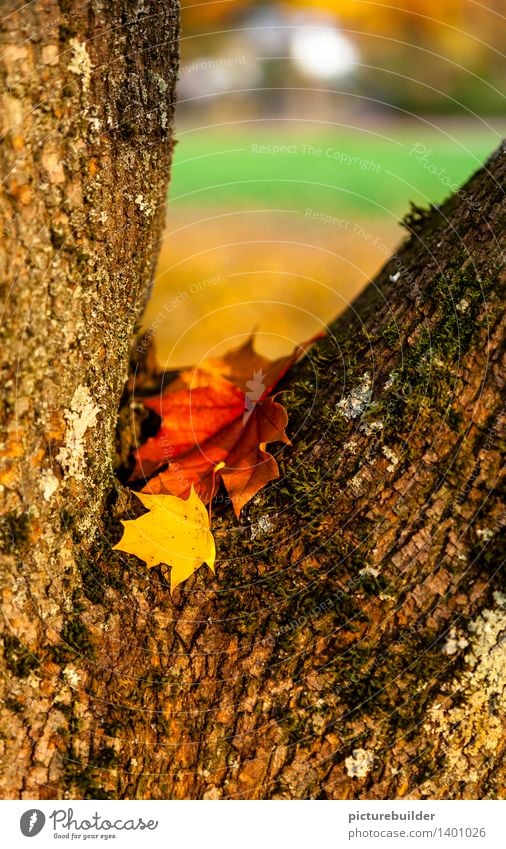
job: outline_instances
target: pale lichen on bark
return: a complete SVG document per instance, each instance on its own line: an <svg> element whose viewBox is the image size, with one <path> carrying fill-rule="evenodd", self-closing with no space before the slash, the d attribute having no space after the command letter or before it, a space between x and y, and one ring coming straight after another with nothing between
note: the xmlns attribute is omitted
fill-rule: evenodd
<svg viewBox="0 0 506 849"><path fill-rule="evenodd" d="M90 56L87 49L86 43L76 38L71 38L69 44L72 50L72 55L71 60L68 64L68 70L77 76L82 78L83 91L87 92L90 86L92 70L92 64Z"/></svg>
<svg viewBox="0 0 506 849"><path fill-rule="evenodd" d="M506 730L506 596L496 591L494 595L495 606L491 609L485 609L466 627L470 639L461 642L461 648L465 649L463 671L447 685L448 695L445 700L439 700L428 709L426 727L435 744L441 747L445 756L445 768L438 776L438 784L451 788L461 781L471 788L481 780L489 760L498 756L504 750ZM429 785L424 788L429 795L433 788ZM458 707L452 704L458 699Z"/></svg>
<svg viewBox="0 0 506 849"><path fill-rule="evenodd" d="M85 481L87 472L87 467L85 454L87 433L90 428L96 428L97 418L100 412L100 407L94 402L86 386L79 385L75 391L70 404L70 409L64 410L64 417L67 423L67 428L64 444L55 458L64 470L64 474L72 477L76 480Z"/></svg>

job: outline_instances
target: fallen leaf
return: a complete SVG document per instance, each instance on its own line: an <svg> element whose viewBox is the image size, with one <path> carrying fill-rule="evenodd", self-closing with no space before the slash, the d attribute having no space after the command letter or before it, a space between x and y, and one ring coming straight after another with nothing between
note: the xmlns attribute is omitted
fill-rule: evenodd
<svg viewBox="0 0 506 849"><path fill-rule="evenodd" d="M139 448L137 454L137 464L131 475L131 479L142 477L149 478L163 465L189 453L196 447L203 447L207 440L239 417L243 416L245 401L244 393L224 380L219 380L203 372L195 371L193 386L189 387L177 380L170 384L161 395L142 399L145 407L154 411L161 417L162 421L159 431ZM222 458L210 461L211 468ZM179 390L175 385L182 385Z"/></svg>
<svg viewBox="0 0 506 849"><path fill-rule="evenodd" d="M326 334L320 333L303 343L296 345L294 349L290 354L273 361L257 352L254 347L254 333L249 337L244 344L228 352L222 357L205 360L195 369L183 369L172 385L176 388L195 386L195 376L196 372L211 376L224 378L238 388L242 389L245 394L251 389L250 384L255 375L259 385L261 376L262 389L261 398L268 396L288 371L307 351L316 340L323 338Z"/></svg>
<svg viewBox="0 0 506 849"><path fill-rule="evenodd" d="M269 482L280 476L276 459L266 449L266 443L278 441L291 444L286 434L287 416L285 409L269 395L291 366L302 356L313 341L297 346L291 355L272 361L255 352L253 336L245 344L220 358L206 361L199 368L183 370L165 389L162 395L143 399L145 406L158 414L162 421L158 433L137 450L135 467L129 480L147 479L159 473L145 485L143 491L186 496L193 486L205 504L212 500L222 479L237 517L245 504Z"/></svg>
<svg viewBox="0 0 506 849"><path fill-rule="evenodd" d="M269 398L257 404L245 423L243 421L244 404L235 418L214 432L212 436L181 454L175 452L176 459L164 470L146 484L143 491L153 493L170 493L183 496L194 486L203 502L209 503L216 494L221 477L237 517L245 504L265 485L279 476L277 463L273 456L265 450L266 443L276 441L289 442L285 430L287 415L283 407ZM142 465L145 456L158 452L158 442L163 439L163 428L159 435L150 440L139 450L139 460ZM201 414L199 408L191 407L191 416L198 419ZM169 429L173 430L170 412L168 418ZM209 408L204 407L203 417Z"/></svg>
<svg viewBox="0 0 506 849"><path fill-rule="evenodd" d="M181 583L189 577L205 562L214 573L216 552L214 539L210 529L209 517L206 508L191 487L187 500L172 495L135 493L143 505L149 512L136 519L123 521L124 531L122 538L113 548L134 555L146 562L149 569L163 563L171 567L171 592Z"/></svg>

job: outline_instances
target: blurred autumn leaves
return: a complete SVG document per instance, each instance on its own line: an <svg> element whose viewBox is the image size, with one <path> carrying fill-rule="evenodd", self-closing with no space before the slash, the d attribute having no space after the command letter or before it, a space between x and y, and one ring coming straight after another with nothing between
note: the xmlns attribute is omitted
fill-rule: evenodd
<svg viewBox="0 0 506 849"><path fill-rule="evenodd" d="M501 0L491 0L485 5L463 0L390 0L386 3L363 0L286 0L282 3L270 2L259 3L252 0L232 0L194 5L190 0L182 0L185 39L183 43L183 65L192 55L217 49L220 54L230 52L226 43L232 45L238 30L250 28L249 38L253 38L255 26L265 26L269 18L293 27L308 13L314 16L314 22L327 20L332 25L338 27L356 44L362 55L359 72L364 84L361 90L364 95L384 92L388 102L425 111L459 112L458 104L462 103L472 110L502 112L501 86L504 82L504 69L500 64L504 33L503 5ZM491 86L481 85L480 81L487 81ZM453 105L447 94L456 99Z"/></svg>

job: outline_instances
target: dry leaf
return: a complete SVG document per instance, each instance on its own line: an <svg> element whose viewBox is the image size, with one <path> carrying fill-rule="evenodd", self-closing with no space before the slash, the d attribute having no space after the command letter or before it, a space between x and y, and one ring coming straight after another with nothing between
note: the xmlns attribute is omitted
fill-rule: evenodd
<svg viewBox="0 0 506 849"><path fill-rule="evenodd" d="M256 352L251 336L245 344L219 359L208 360L199 368L185 370L158 396L142 400L145 405L163 419L158 433L141 446L136 455L136 465L129 480L149 479L158 472L144 487L143 492L172 494L185 497L194 486L204 503L212 500L222 479L237 517L245 504L265 485L280 475L275 457L266 451L266 443L279 441L290 444L286 434L287 414L283 407L269 395L288 370L305 352L314 340L299 346L288 356L271 361Z"/></svg>
<svg viewBox="0 0 506 849"><path fill-rule="evenodd" d="M123 521L124 531L122 538L113 548L134 555L145 561L149 568L165 563L171 567L171 591L190 576L205 562L214 571L216 551L214 539L210 529L209 517L206 508L191 487L187 500L171 495L150 495L136 492L136 495L149 512L134 520Z"/></svg>

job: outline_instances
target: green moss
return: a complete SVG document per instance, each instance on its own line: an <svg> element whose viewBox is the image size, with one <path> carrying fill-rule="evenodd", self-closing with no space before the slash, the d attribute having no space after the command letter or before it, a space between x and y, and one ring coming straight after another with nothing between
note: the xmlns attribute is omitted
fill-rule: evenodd
<svg viewBox="0 0 506 849"><path fill-rule="evenodd" d="M334 403L326 404L318 411L318 417L322 424L321 430L325 435L327 441L332 440L337 443L348 433L349 425L346 419L336 407Z"/></svg>
<svg viewBox="0 0 506 849"><path fill-rule="evenodd" d="M60 518L62 529L69 533L74 544L79 547L83 540L83 533L79 527L79 517L73 514L68 509L64 508L60 512Z"/></svg>
<svg viewBox="0 0 506 849"><path fill-rule="evenodd" d="M69 705L61 705L60 710L67 719L67 729L66 736L72 740L79 732L81 727L81 722L75 714L75 706L73 702Z"/></svg>
<svg viewBox="0 0 506 849"><path fill-rule="evenodd" d="M420 230L427 220L428 221L432 215L434 210L434 206L430 204L429 208L422 207L411 201L409 210L402 219L401 224L403 226L410 232L415 232Z"/></svg>
<svg viewBox="0 0 506 849"><path fill-rule="evenodd" d="M117 798L114 794L106 790L97 783L97 779L93 774L93 767L83 769L80 765L67 761L65 772L65 779L66 785L76 791L73 795L76 798L98 800L105 800Z"/></svg>
<svg viewBox="0 0 506 849"><path fill-rule="evenodd" d="M328 473L322 467L313 465L304 458L302 458L296 462L292 463L289 470L281 469L282 482L279 488L279 492L284 498L288 498L291 505L291 510L302 516L307 516L310 520L318 517L317 513L328 504L331 497L331 483L328 477Z"/></svg>
<svg viewBox="0 0 506 849"><path fill-rule="evenodd" d="M95 604L104 604L104 585L120 591L124 589L123 572L123 558L111 556L106 558L102 549L94 546L89 554L78 553L76 559L81 578L84 595Z"/></svg>
<svg viewBox="0 0 506 849"><path fill-rule="evenodd" d="M393 349L400 341L400 329L399 325L395 319L391 319L383 328L381 332L381 336L388 347Z"/></svg>
<svg viewBox="0 0 506 849"><path fill-rule="evenodd" d="M160 671L158 672L153 672L143 676L139 683L142 685L142 689L150 692L151 693L158 693L167 689L168 685L171 684L172 680L171 676Z"/></svg>
<svg viewBox="0 0 506 849"><path fill-rule="evenodd" d="M109 746L104 746L94 758L94 762L88 769L99 768L110 769L116 766L120 762L120 758L114 749Z"/></svg>
<svg viewBox="0 0 506 849"><path fill-rule="evenodd" d="M67 704L63 703L59 703L58 708L59 712L63 714L67 719L70 719L74 712L74 707L73 703Z"/></svg>
<svg viewBox="0 0 506 849"><path fill-rule="evenodd" d="M315 390L314 383L309 380L295 380L287 389L283 390L279 400L288 412L289 424L288 429L290 433L296 432L301 439L306 429L306 420L308 409L310 409L313 403L315 395Z"/></svg>
<svg viewBox="0 0 506 849"><path fill-rule="evenodd" d="M3 646L5 662L7 667L12 674L19 678L27 677L31 672L39 666L39 661L20 641L16 636L6 633L3 637Z"/></svg>
<svg viewBox="0 0 506 849"><path fill-rule="evenodd" d="M469 562L473 564L474 569L484 573L489 581L493 581L499 591L504 591L504 579L503 575L504 559L504 553L506 549L506 525L498 526L496 517L481 517L476 524L481 528L490 528L493 535L489 540L477 539L472 546L469 556ZM484 495L489 496L488 492Z"/></svg>
<svg viewBox="0 0 506 849"><path fill-rule="evenodd" d="M117 715L109 718L102 725L104 735L110 738L115 738L118 736L124 736L125 732L128 727L128 720L125 721L123 713Z"/></svg>
<svg viewBox="0 0 506 849"><path fill-rule="evenodd" d="M435 748L433 744L426 747L412 762L415 766L415 773L413 777L413 782L417 786L435 777L439 774L443 767L446 759L444 755L436 756Z"/></svg>
<svg viewBox="0 0 506 849"><path fill-rule="evenodd" d="M378 709L380 703L381 687L370 673L371 657L371 652L368 647L360 645L351 647L344 651L340 651L338 657L333 665L340 698L346 705L347 711L352 712L360 708L366 714Z"/></svg>
<svg viewBox="0 0 506 849"><path fill-rule="evenodd" d="M454 406L452 401L459 379L459 363L467 352L480 327L480 316L486 302L488 311L491 303L486 299L494 288L495 281L488 279L478 282L471 267L452 266L436 276L432 287L425 291L421 302L433 310L416 331L417 339L410 345L404 344L401 350L402 360L395 372L391 387L383 392L380 398L374 401L364 416L366 420L382 419L383 425L383 434L398 433L416 418L420 421L425 416L444 418L448 425L456 431L462 424L462 412ZM386 346L390 348L393 343L394 326L391 321L382 332Z"/></svg>
<svg viewBox="0 0 506 849"><path fill-rule="evenodd" d="M75 519L71 512L65 508L60 509L60 518L63 529L70 531L74 528L75 524Z"/></svg>
<svg viewBox="0 0 506 849"><path fill-rule="evenodd" d="M361 586L364 592L368 596L377 596L387 591L389 586L389 580L381 573L376 576L366 573L363 574L361 582Z"/></svg>
<svg viewBox="0 0 506 849"><path fill-rule="evenodd" d="M83 657L91 658L94 654L94 647L91 639L90 632L76 612L65 624L61 633L61 642L58 646L53 646L51 650L55 662L61 664L66 663L73 658L76 654Z"/></svg>

